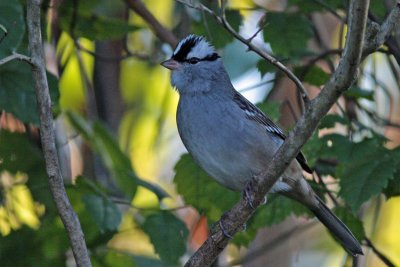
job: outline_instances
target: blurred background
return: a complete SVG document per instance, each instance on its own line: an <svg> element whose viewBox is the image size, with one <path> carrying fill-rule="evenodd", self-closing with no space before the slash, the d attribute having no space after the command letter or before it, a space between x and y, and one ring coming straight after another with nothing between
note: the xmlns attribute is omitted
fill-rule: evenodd
<svg viewBox="0 0 400 267"><path fill-rule="evenodd" d="M78 214L94 266L181 266L206 238L213 225L241 196L218 185L196 166L181 142L176 127L175 114L179 95L170 85L170 72L158 64L171 56L177 41L192 33L205 36L217 49L236 89L257 105L288 132L305 109L295 85L283 73L251 51L211 15L199 7L205 5L217 16L221 15L221 1L127 0L53 0L42 3L42 20L43 38L61 171L74 209ZM307 177L313 187L362 242L365 255L353 261L315 218L298 204L279 196L269 196L267 205L261 207L247 224L246 229L235 237L213 266L400 266L400 149L400 87L400 36L397 28L380 49L364 59L359 76L326 116L303 150L314 173ZM0 66L0 266L75 266L67 237L50 195L40 144L35 96L29 65L13 61ZM226 0L226 19L235 31L262 50L272 54L295 73L304 84L312 98L318 94L336 67L343 49L346 33L347 1L337 0ZM2 0L0 4L0 60L15 51L27 55L26 1ZM377 25L382 23L395 4L393 0L371 0L368 25L370 34Z"/></svg>

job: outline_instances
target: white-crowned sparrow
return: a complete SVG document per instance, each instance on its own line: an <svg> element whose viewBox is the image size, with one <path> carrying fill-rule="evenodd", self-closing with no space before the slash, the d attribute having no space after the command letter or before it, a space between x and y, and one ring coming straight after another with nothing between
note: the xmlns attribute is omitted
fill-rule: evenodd
<svg viewBox="0 0 400 267"><path fill-rule="evenodd" d="M202 37L191 35L179 42L171 58L161 63L165 67L172 70L171 84L176 88L180 95L177 113L177 123L180 136L184 144L195 160L208 174L225 187L234 190L244 190L248 182L253 176L261 173L266 167L266 163L271 160L275 152L284 141L285 136L281 129L277 126L255 106L235 90L218 54L212 46ZM279 193L298 201L310 209L330 231L349 253L354 255L362 254L361 246L351 232L326 206L310 187L303 175L302 171L312 172L303 156L300 152L273 187L269 193Z"/></svg>

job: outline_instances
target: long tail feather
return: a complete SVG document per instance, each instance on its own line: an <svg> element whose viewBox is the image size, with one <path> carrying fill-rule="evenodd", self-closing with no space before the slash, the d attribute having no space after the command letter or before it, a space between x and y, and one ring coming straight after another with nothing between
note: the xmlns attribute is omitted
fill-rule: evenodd
<svg viewBox="0 0 400 267"><path fill-rule="evenodd" d="M318 205L310 208L313 213L328 229L333 235L342 245L346 250L354 256L358 255L363 255L362 249L360 244L349 229L347 227L339 218L335 216L331 210L325 205L321 199L317 197L318 201Z"/></svg>

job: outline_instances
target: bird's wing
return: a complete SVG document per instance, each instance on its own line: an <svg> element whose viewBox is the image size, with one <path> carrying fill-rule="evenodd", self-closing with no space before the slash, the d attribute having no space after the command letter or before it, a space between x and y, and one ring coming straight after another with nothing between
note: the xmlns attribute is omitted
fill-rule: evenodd
<svg viewBox="0 0 400 267"><path fill-rule="evenodd" d="M287 137L286 136L281 129L258 108L239 93L234 94L234 100L242 110L244 110L248 119L255 121L263 125L268 132L274 134L283 140ZM308 166L307 161L303 154L300 151L296 158L296 159L304 170L309 173L312 173L312 169Z"/></svg>

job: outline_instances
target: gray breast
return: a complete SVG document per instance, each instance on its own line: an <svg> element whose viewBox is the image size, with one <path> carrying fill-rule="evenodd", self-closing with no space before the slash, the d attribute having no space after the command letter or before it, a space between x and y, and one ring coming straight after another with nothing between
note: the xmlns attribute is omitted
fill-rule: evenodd
<svg viewBox="0 0 400 267"><path fill-rule="evenodd" d="M224 186L234 190L242 190L249 179L264 170L267 162L271 159L272 155L279 145L271 140L268 135L267 131L260 125L253 121L247 119L245 115L235 103L228 98L220 98L207 94L193 95L181 95L178 108L177 119L179 133L184 144L195 160L207 173Z"/></svg>

